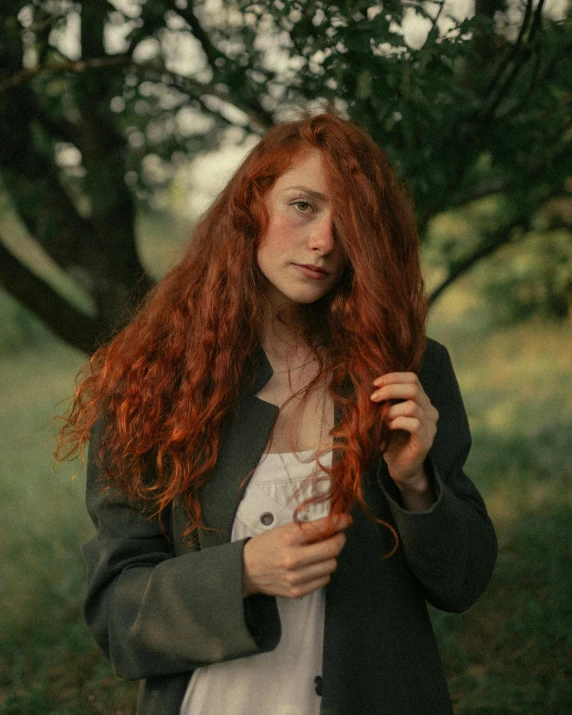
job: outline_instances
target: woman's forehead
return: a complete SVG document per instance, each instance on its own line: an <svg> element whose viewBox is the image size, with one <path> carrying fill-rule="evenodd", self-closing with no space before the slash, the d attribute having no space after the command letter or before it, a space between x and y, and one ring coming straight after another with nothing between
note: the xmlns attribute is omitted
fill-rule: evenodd
<svg viewBox="0 0 572 715"><path fill-rule="evenodd" d="M327 189L327 179L321 152L317 149L306 149L297 153L289 166L282 174L278 176L274 185L274 189L279 190L284 190L290 188L307 188L314 192L326 195Z"/></svg>

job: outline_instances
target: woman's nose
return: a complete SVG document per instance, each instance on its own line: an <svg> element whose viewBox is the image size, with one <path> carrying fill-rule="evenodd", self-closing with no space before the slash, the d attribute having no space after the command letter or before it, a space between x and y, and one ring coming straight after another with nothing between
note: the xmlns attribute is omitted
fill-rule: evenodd
<svg viewBox="0 0 572 715"><path fill-rule="evenodd" d="M309 247L313 250L318 250L324 255L330 253L334 246L334 235L333 224L331 216L324 214L320 219L313 224L309 239Z"/></svg>

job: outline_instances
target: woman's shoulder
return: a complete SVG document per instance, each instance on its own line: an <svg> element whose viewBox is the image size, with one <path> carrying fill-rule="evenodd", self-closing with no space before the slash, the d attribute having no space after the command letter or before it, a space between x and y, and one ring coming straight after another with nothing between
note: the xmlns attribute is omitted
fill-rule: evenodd
<svg viewBox="0 0 572 715"><path fill-rule="evenodd" d="M427 394L431 394L440 376L444 371L448 372L452 372L452 367L450 357L447 348L436 340L428 337L419 372L419 378Z"/></svg>
<svg viewBox="0 0 572 715"><path fill-rule="evenodd" d="M448 352L445 346L434 339L429 337L427 339L424 354L422 360L422 368L428 369L433 368L441 362L445 356L448 357Z"/></svg>

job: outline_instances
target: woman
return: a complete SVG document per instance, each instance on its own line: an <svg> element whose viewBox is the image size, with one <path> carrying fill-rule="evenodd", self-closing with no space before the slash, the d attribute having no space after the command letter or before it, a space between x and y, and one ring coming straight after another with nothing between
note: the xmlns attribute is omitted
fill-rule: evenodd
<svg viewBox="0 0 572 715"><path fill-rule="evenodd" d="M142 680L138 712L145 715L369 714L440 715L453 712L425 603L450 611L466 610L486 588L496 557L496 539L482 499L462 470L471 444L467 420L447 351L424 335L425 310L416 231L409 202L378 147L361 129L332 115L326 114L276 126L260 141L198 225L186 257L162 281L128 327L93 356L89 375L81 383L60 447L70 443L81 449L91 434L86 502L97 533L83 548L90 576L84 616L96 639L120 676Z"/></svg>

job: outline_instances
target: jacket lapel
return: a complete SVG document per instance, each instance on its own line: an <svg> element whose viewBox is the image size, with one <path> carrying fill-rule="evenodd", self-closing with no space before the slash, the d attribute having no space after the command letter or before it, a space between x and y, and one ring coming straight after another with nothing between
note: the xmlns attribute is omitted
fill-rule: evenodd
<svg viewBox="0 0 572 715"><path fill-rule="evenodd" d="M238 401L235 407L227 417L222 433L220 450L215 468L201 489L199 495L202 507L204 528L199 530L198 537L201 549L230 541L234 518L239 502L268 442L277 407L259 399L255 395L272 376L272 369L263 350L259 348L251 364L247 366Z"/></svg>

